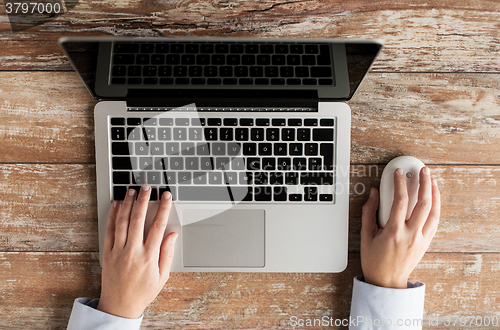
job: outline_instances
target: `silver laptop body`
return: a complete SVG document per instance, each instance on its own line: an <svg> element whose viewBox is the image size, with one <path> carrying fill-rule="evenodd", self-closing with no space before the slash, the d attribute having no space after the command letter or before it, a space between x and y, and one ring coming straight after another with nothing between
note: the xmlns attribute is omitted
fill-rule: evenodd
<svg viewBox="0 0 500 330"><path fill-rule="evenodd" d="M172 191L174 204L165 234L175 230L179 235L171 271L317 272L340 272L347 267L348 248L350 137L350 107L341 101L350 99L381 48L381 43L372 41L236 39L118 39L64 38L60 43L92 95L99 100L94 109L95 127L99 243L101 254L108 215L114 199L122 199L126 190L148 182L154 190L146 221L146 236L164 190Z"/></svg>

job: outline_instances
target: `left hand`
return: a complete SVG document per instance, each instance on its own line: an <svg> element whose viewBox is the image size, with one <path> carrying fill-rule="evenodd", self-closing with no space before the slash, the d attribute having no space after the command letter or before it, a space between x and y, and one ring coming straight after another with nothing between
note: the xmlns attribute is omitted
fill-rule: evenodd
<svg viewBox="0 0 500 330"><path fill-rule="evenodd" d="M110 314L126 318L138 318L159 293L168 279L173 256L177 233L172 232L163 241L163 237L172 203L170 192L165 192L161 198L160 204L145 242L143 238L144 226L151 190L149 185L143 185L136 202L136 192L132 189L128 191L123 203L115 201L109 215L104 244L102 267L102 286L100 299L97 309Z"/></svg>

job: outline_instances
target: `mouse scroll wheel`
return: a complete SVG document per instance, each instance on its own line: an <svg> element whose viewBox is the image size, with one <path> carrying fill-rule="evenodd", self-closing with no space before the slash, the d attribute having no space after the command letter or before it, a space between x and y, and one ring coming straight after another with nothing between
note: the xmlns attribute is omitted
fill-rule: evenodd
<svg viewBox="0 0 500 330"><path fill-rule="evenodd" d="M412 173L411 172L407 172L406 175L406 177L410 179L412 177Z"/></svg>

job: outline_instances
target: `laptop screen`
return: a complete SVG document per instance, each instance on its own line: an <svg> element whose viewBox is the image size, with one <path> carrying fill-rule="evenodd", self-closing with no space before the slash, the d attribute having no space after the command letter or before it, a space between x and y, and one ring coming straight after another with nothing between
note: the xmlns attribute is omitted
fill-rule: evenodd
<svg viewBox="0 0 500 330"><path fill-rule="evenodd" d="M234 100L263 98L272 99L307 99L317 101L343 101L350 100L383 45L377 41L315 39L217 39L127 38L62 38L60 44L94 98L102 100L123 100L128 98L163 99L203 95L207 98L228 99Z"/></svg>

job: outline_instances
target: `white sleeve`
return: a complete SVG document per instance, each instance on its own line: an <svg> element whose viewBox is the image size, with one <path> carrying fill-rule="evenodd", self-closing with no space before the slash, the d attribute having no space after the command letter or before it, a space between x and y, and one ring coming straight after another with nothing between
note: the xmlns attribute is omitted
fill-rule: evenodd
<svg viewBox="0 0 500 330"><path fill-rule="evenodd" d="M116 316L100 311L96 309L99 299L92 300L88 298L77 298L74 302L73 308L68 325L67 330L86 330L90 329L97 330L139 330L143 317L144 316L134 319L129 319Z"/></svg>
<svg viewBox="0 0 500 330"><path fill-rule="evenodd" d="M354 277L349 330L354 330L397 329L406 330L418 330L422 329L423 321L423 314L425 290L425 285L420 282L412 283L408 281L407 289L397 289L380 287L364 282L364 277Z"/></svg>

